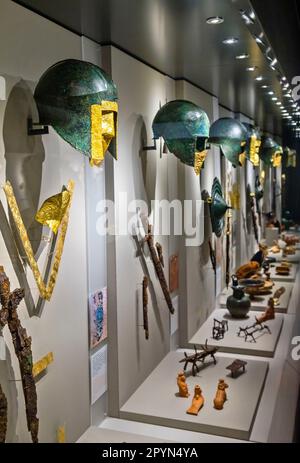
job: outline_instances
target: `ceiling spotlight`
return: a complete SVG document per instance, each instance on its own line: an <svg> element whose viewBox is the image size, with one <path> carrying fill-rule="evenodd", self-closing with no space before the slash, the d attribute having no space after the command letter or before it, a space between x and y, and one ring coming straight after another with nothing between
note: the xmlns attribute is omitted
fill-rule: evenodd
<svg viewBox="0 0 300 463"><path fill-rule="evenodd" d="M277 101L279 99L276 97L272 97L272 101Z"/></svg>
<svg viewBox="0 0 300 463"><path fill-rule="evenodd" d="M297 108L297 104L293 104L292 106L293 108Z"/></svg>
<svg viewBox="0 0 300 463"><path fill-rule="evenodd" d="M269 91L268 94L269 95L274 95L274 92L273 91Z"/></svg>
<svg viewBox="0 0 300 463"><path fill-rule="evenodd" d="M262 85L261 88L264 89L268 88L268 85Z"/></svg>
<svg viewBox="0 0 300 463"><path fill-rule="evenodd" d="M245 10L240 10L240 12L241 16L247 25L252 24L254 24L254 18L251 17L250 14L248 15Z"/></svg>
<svg viewBox="0 0 300 463"><path fill-rule="evenodd" d="M245 53L243 54L237 55L236 58L237 60L241 60L249 58L250 56L251 55Z"/></svg>
<svg viewBox="0 0 300 463"><path fill-rule="evenodd" d="M276 105L280 106L281 104L282 103L278 101L277 103L276 101Z"/></svg>
<svg viewBox="0 0 300 463"><path fill-rule="evenodd" d="M271 66L275 66L276 65L278 61L277 62L277 58L274 58L271 63Z"/></svg>
<svg viewBox="0 0 300 463"><path fill-rule="evenodd" d="M235 37L231 37L226 39L225 39L221 42L224 44L228 45L232 45L238 43L239 39Z"/></svg>
<svg viewBox="0 0 300 463"><path fill-rule="evenodd" d="M263 80L263 76L258 76L254 79L257 81L262 81Z"/></svg>
<svg viewBox="0 0 300 463"><path fill-rule="evenodd" d="M261 45L265 46L265 44L263 40L258 36L255 35L254 37L257 43Z"/></svg>
<svg viewBox="0 0 300 463"><path fill-rule="evenodd" d="M254 72L257 68L257 66L250 66L246 68L246 71L250 72Z"/></svg>
<svg viewBox="0 0 300 463"><path fill-rule="evenodd" d="M280 108L283 110L285 110L284 106L282 104Z"/></svg>
<svg viewBox="0 0 300 463"><path fill-rule="evenodd" d="M282 81L285 81L283 82L287 81L287 78L286 77L282 77Z"/></svg>
<svg viewBox="0 0 300 463"><path fill-rule="evenodd" d="M207 24L213 25L217 25L222 23L224 22L224 18L219 16L212 16L214 17L210 17L206 19Z"/></svg>

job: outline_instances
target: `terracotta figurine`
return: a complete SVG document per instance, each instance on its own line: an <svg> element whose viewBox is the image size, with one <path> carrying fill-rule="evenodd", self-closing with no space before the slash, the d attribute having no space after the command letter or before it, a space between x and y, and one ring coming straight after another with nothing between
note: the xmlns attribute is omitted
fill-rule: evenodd
<svg viewBox="0 0 300 463"><path fill-rule="evenodd" d="M194 395L191 407L188 409L186 413L189 414L197 416L201 408L203 407L204 403L204 398L202 395L202 391L199 385L197 385L195 386Z"/></svg>
<svg viewBox="0 0 300 463"><path fill-rule="evenodd" d="M180 372L177 377L177 383L179 390L179 396L181 397L188 398L189 396L188 386L186 382L186 378L184 372Z"/></svg>
<svg viewBox="0 0 300 463"><path fill-rule="evenodd" d="M214 401L214 408L218 410L222 410L224 404L227 399L226 388L228 388L228 386L225 382L224 379L220 379L218 385L216 395Z"/></svg>

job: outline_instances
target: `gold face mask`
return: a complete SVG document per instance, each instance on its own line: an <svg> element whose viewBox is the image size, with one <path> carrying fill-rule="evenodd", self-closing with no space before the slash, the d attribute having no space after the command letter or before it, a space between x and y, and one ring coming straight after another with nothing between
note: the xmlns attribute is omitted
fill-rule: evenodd
<svg viewBox="0 0 300 463"><path fill-rule="evenodd" d="M277 153L276 151L272 157L272 163L274 168L280 167L281 166L282 158L281 151L277 151Z"/></svg>
<svg viewBox="0 0 300 463"><path fill-rule="evenodd" d="M250 141L250 162L256 167L258 167L260 163L259 152L261 144L261 140L260 140L255 136L257 135L252 135Z"/></svg>
<svg viewBox="0 0 300 463"><path fill-rule="evenodd" d="M194 166L194 170L197 176L198 174L199 176L202 167L206 158L208 150L205 150L201 152L197 151L195 153Z"/></svg>
<svg viewBox="0 0 300 463"><path fill-rule="evenodd" d="M102 101L102 105L95 104L91 106L91 153L90 166L100 166L104 159L106 153L113 139L116 139L117 129L117 125L118 105L116 102L106 101ZM117 146L115 141L115 145L111 151L114 158L117 159Z"/></svg>
<svg viewBox="0 0 300 463"><path fill-rule="evenodd" d="M246 159L246 152L245 150L246 146L246 142L242 141L244 142L241 142L241 148L244 148L244 150L239 156L239 162L242 167L245 163Z"/></svg>

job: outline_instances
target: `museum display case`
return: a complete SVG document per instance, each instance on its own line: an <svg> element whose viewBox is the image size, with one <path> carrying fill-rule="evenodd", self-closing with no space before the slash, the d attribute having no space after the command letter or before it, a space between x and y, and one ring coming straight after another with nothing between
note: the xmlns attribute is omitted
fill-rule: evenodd
<svg viewBox="0 0 300 463"><path fill-rule="evenodd" d="M16 1L1 0L0 37L0 62L0 443L115 442L294 442L300 379L299 349L300 215L293 185L297 183L297 102L284 103L287 79L266 34L248 0L220 1L203 0L195 9L159 0L128 1L126 12L122 0L112 0L113 8L105 12L100 5L81 5L79 17L85 12L85 21L71 28L63 5L60 19L33 0ZM118 26L124 14L140 42ZM292 124L285 124L279 105L290 108ZM173 36L179 25L186 25L184 37ZM164 26L158 27L160 18L168 18L171 27ZM104 15L96 29L93 20L100 16Z"/></svg>

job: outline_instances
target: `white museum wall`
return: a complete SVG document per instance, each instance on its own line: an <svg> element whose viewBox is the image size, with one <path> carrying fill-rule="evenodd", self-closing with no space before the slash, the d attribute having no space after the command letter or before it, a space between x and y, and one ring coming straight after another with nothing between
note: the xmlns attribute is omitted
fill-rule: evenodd
<svg viewBox="0 0 300 463"><path fill-rule="evenodd" d="M185 240L181 240L180 263L180 279L182 286L180 295L181 309L181 346L185 345L207 318L214 308L215 304L216 284L214 272L211 265L208 242L209 238L214 246L210 223L209 208L203 202L200 222L198 224L201 240L197 246L187 246ZM212 148L208 153L203 167L200 176L196 176L193 168L180 164L179 168L180 176L180 200L188 199L200 201L202 191L206 190L210 193L214 178L220 171L220 159L219 150ZM183 80L176 82L176 99L185 99L193 102L202 108L207 114L211 123L218 118L218 107L215 103L215 98L202 90Z"/></svg>
<svg viewBox="0 0 300 463"><path fill-rule="evenodd" d="M57 427L65 425L67 442L75 441L90 424L87 295L87 270L85 188L85 166L84 157L69 146L50 127L50 135L27 137L27 117L34 109L32 94L37 80L48 67L58 61L67 58L81 58L81 38L8 0L1 0L0 31L0 74L5 77L7 88L7 100L0 102L0 185L6 181L6 168L15 178L15 187L23 214L27 207L37 209L46 198L58 192L69 179L75 179L75 189L65 246L56 284L51 301L46 303L41 317L29 318L24 302L20 306L18 313L27 332L32 338L33 359L36 361L52 350L55 362L49 366L46 375L37 383L38 405L38 416L40 420L40 442L56 442ZM10 360L0 362L0 381L9 397L9 440L29 442L30 437L26 427L23 394L20 382L20 374L9 333L5 326L3 334L9 350L14 373L7 372L10 368ZM4 266L13 289L19 285L1 234L0 236L0 265ZM28 268L27 275L34 298L38 296L35 283ZM37 261L42 269L47 252L45 248ZM7 212L5 195L1 188L0 198ZM35 191L32 185L38 185Z"/></svg>
<svg viewBox="0 0 300 463"><path fill-rule="evenodd" d="M109 288L108 293L109 330L115 337L114 348L109 348L109 368L115 370L109 378L109 414L117 414L120 407L163 358L170 349L170 316L150 258L143 259L143 253L137 252L137 243L131 233L109 237L109 282L114 281L115 288ZM150 201L176 197L174 181L177 177L177 162L171 154L160 154L160 142L156 151L142 151L142 145L152 145L152 121L160 105L175 98L175 82L117 49L111 47L111 56L106 59L110 62L112 77L117 86L119 95L119 130L118 135L119 157L118 161L107 166L109 172L113 175L110 179L111 185L107 187L108 199L115 198L117 206L121 204L122 199L121 195L126 193L128 203L143 199L149 208L151 223L158 212L157 204L152 211ZM150 284L148 312L150 338L146 341L142 323L142 280L147 271L153 286L153 291ZM165 274L168 282L169 251L176 252L176 240L171 246L168 236L161 236L159 230L154 240L160 242L163 248L165 267ZM146 214L145 208L141 207L141 213ZM113 290L116 295L109 296ZM132 216L137 208L133 207ZM148 253L146 244L144 250Z"/></svg>

